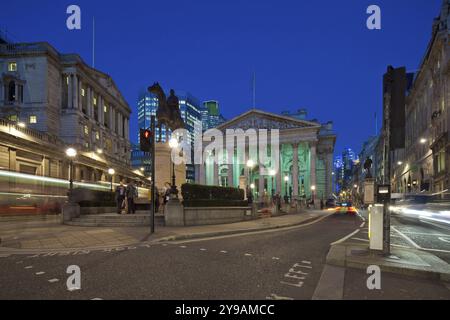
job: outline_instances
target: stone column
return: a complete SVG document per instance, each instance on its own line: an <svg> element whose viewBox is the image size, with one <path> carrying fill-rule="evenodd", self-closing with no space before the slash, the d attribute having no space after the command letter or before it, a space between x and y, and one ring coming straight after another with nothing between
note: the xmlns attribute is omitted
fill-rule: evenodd
<svg viewBox="0 0 450 320"><path fill-rule="evenodd" d="M115 131L115 109L111 106L109 107L110 115L110 127L111 133L114 133Z"/></svg>
<svg viewBox="0 0 450 320"><path fill-rule="evenodd" d="M279 193L281 196L282 186L282 179L281 164L280 167L276 174L276 180L275 185L276 183L275 193Z"/></svg>
<svg viewBox="0 0 450 320"><path fill-rule="evenodd" d="M259 174L259 181L258 185L259 199L261 203L263 200L265 182L265 178L262 174L264 171L264 169L262 165L260 165Z"/></svg>
<svg viewBox="0 0 450 320"><path fill-rule="evenodd" d="M213 166L213 185L218 186L219 184L219 167L218 163L214 161Z"/></svg>
<svg viewBox="0 0 450 320"><path fill-rule="evenodd" d="M315 185L317 190L316 179L316 152L317 144L314 140L314 142L310 142L310 187Z"/></svg>
<svg viewBox="0 0 450 320"><path fill-rule="evenodd" d="M199 175L199 179L198 183L204 185L205 185L206 180L205 179L205 164L203 163L199 165L198 164Z"/></svg>
<svg viewBox="0 0 450 320"><path fill-rule="evenodd" d="M73 76L72 74L68 74L67 76L68 80L68 107L69 109L73 108Z"/></svg>
<svg viewBox="0 0 450 320"><path fill-rule="evenodd" d="M227 178L228 182L228 187L234 187L233 178L233 171L234 167L233 164L228 164L228 169L227 174L228 174Z"/></svg>
<svg viewBox="0 0 450 320"><path fill-rule="evenodd" d="M74 84L73 93L73 108L77 109L78 108L79 92L78 81L78 77L75 73L73 76L73 86Z"/></svg>
<svg viewBox="0 0 450 320"><path fill-rule="evenodd" d="M82 101L81 94L80 92L82 87L82 83L81 78L78 78L78 82L77 99L77 103L76 108L80 110L82 110Z"/></svg>
<svg viewBox="0 0 450 320"><path fill-rule="evenodd" d="M298 182L299 178L298 161L298 143L294 143L293 145L292 143L293 151L293 163L292 176L293 182L292 180L293 186L293 198L296 199L298 198L298 192L299 186Z"/></svg>
<svg viewBox="0 0 450 320"><path fill-rule="evenodd" d="M98 119L98 121L101 125L103 122L103 113L104 109L103 108L103 99L99 94L97 104Z"/></svg>
<svg viewBox="0 0 450 320"><path fill-rule="evenodd" d="M333 154L331 153L327 153L326 156L326 190L325 190L327 199L331 194L332 192L332 182L333 162Z"/></svg>

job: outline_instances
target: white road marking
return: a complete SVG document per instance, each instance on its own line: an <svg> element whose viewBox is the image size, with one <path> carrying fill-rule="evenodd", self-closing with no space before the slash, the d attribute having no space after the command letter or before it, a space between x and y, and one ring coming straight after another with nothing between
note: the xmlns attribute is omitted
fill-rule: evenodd
<svg viewBox="0 0 450 320"><path fill-rule="evenodd" d="M48 282L53 283L57 282L60 280L55 278L53 279L48 280Z"/></svg>
<svg viewBox="0 0 450 320"><path fill-rule="evenodd" d="M26 266L25 269L32 269L34 267L32 266Z"/></svg>
<svg viewBox="0 0 450 320"><path fill-rule="evenodd" d="M420 250L427 251L435 252L450 253L450 251L448 250L438 249L424 248L420 248Z"/></svg>
<svg viewBox="0 0 450 320"><path fill-rule="evenodd" d="M164 245L164 247L168 245L166 244L162 244L163 247Z"/></svg>
<svg viewBox="0 0 450 320"><path fill-rule="evenodd" d="M403 233L405 234L422 235L428 236L432 236L441 237L439 236L445 237L449 237L450 235L448 234L442 234L426 233L414 232L410 231L406 231L402 230Z"/></svg>
<svg viewBox="0 0 450 320"><path fill-rule="evenodd" d="M207 251L207 249L203 248L201 248L200 251Z"/></svg>
<svg viewBox="0 0 450 320"><path fill-rule="evenodd" d="M303 224L287 227L283 227L266 230L257 231L253 231L242 233L228 235L213 237L209 237L196 239L184 240L173 241L172 243L176 244L207 241L212 241L220 239L237 237L248 236L252 236L257 234L272 233L290 230L296 229L312 225L319 222L332 215L333 213L325 215L311 222Z"/></svg>
<svg viewBox="0 0 450 320"><path fill-rule="evenodd" d="M272 260L280 260L280 258L276 257L272 257Z"/></svg>
<svg viewBox="0 0 450 320"><path fill-rule="evenodd" d="M92 298L94 299L90 299L93 300L104 300L100 298Z"/></svg>
<svg viewBox="0 0 450 320"><path fill-rule="evenodd" d="M180 248L184 248L183 249L187 247L185 246L180 246Z"/></svg>
<svg viewBox="0 0 450 320"><path fill-rule="evenodd" d="M365 226L365 222L363 222L360 226L360 228L363 228Z"/></svg>
<svg viewBox="0 0 450 320"><path fill-rule="evenodd" d="M219 252L222 252L220 253L226 254L228 252L223 250Z"/></svg>
<svg viewBox="0 0 450 320"><path fill-rule="evenodd" d="M371 242L367 239L363 239L354 237L350 239L361 241L368 242Z"/></svg>
<svg viewBox="0 0 450 320"><path fill-rule="evenodd" d="M311 264L311 262L309 261L303 260L302 263L307 264Z"/></svg>
<svg viewBox="0 0 450 320"><path fill-rule="evenodd" d="M355 231L344 237L330 244L331 245L333 245L341 243L348 239L352 237L360 231L360 229L356 229Z"/></svg>
<svg viewBox="0 0 450 320"><path fill-rule="evenodd" d="M249 253L245 253L245 256L251 256L253 255Z"/></svg>
<svg viewBox="0 0 450 320"><path fill-rule="evenodd" d="M420 246L407 236L403 233L398 230L393 226L390 227L406 240L416 248L419 249L423 249Z"/></svg>
<svg viewBox="0 0 450 320"><path fill-rule="evenodd" d="M269 297L266 297L267 300L294 300L293 298L280 296L272 293Z"/></svg>
<svg viewBox="0 0 450 320"><path fill-rule="evenodd" d="M35 275L41 275L45 274L45 272L41 272L43 271L39 272L36 272Z"/></svg>
<svg viewBox="0 0 450 320"><path fill-rule="evenodd" d="M438 237L438 239L444 242L450 243L450 239L449 241L450 238L448 239L443 238L445 237Z"/></svg>

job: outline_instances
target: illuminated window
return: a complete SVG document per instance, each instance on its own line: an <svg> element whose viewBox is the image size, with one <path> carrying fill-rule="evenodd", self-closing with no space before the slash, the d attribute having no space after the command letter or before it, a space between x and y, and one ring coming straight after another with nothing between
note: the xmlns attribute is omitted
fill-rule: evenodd
<svg viewBox="0 0 450 320"><path fill-rule="evenodd" d="M96 140L99 140L100 139L100 135L98 131L95 133Z"/></svg>
<svg viewBox="0 0 450 320"><path fill-rule="evenodd" d="M81 94L84 98L85 94L85 90L83 87L81 90Z"/></svg>
<svg viewBox="0 0 450 320"><path fill-rule="evenodd" d="M85 125L84 128L84 132L87 136L89 133L89 129L87 125Z"/></svg>
<svg viewBox="0 0 450 320"><path fill-rule="evenodd" d="M12 62L8 63L8 70L9 72L13 72L17 71L17 63L15 62Z"/></svg>
<svg viewBox="0 0 450 320"><path fill-rule="evenodd" d="M32 124L36 124L37 122L37 116L33 115L32 114L29 118L29 123Z"/></svg>
<svg viewBox="0 0 450 320"><path fill-rule="evenodd" d="M66 84L69 85L69 78L67 75L66 80Z"/></svg>
<svg viewBox="0 0 450 320"><path fill-rule="evenodd" d="M104 105L104 113L107 113L107 107L108 106Z"/></svg>
<svg viewBox="0 0 450 320"><path fill-rule="evenodd" d="M17 122L18 120L18 116L16 115L10 115L9 118L10 121Z"/></svg>
<svg viewBox="0 0 450 320"><path fill-rule="evenodd" d="M93 99L93 104L96 105L97 105L97 99L95 96Z"/></svg>

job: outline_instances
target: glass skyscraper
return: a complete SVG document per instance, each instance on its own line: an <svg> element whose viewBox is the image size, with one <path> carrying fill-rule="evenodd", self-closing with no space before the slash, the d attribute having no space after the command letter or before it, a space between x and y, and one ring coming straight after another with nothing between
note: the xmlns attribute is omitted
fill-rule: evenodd
<svg viewBox="0 0 450 320"><path fill-rule="evenodd" d="M195 130L199 131L202 123L202 108L198 99L188 92L175 90L175 93L179 100L180 113L188 133L188 142L193 145L195 135L200 133ZM139 95L138 102L138 124L139 128L150 128L152 115L156 116L156 110L158 109L159 103L158 98L153 94L144 89ZM132 162L134 167L138 169L143 167L145 169L145 173L150 170L150 166L145 165L145 154L136 148L132 153ZM187 165L186 172L187 180L193 182L195 178L194 165ZM167 141L169 134L163 125L161 139L164 143ZM193 147L192 149L192 159L193 157Z"/></svg>
<svg viewBox="0 0 450 320"><path fill-rule="evenodd" d="M203 131L213 128L215 128L226 121L225 119L220 113L219 105L218 101L213 100L209 100L204 102L202 112L201 111L202 121Z"/></svg>

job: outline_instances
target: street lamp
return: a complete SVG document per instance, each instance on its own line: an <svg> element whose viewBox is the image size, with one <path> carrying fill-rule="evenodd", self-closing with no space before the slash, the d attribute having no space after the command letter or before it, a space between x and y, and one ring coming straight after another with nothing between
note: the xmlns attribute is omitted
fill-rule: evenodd
<svg viewBox="0 0 450 320"><path fill-rule="evenodd" d="M316 186L314 185L311 186L312 196L312 201L314 204L315 200L315 194Z"/></svg>
<svg viewBox="0 0 450 320"><path fill-rule="evenodd" d="M250 158L247 162L247 166L249 170L249 179L248 179L251 184L252 181L252 170L255 164L253 160L251 159Z"/></svg>
<svg viewBox="0 0 450 320"><path fill-rule="evenodd" d="M285 185L285 203L288 203L289 198L288 193L288 184L289 178L287 175L284 177Z"/></svg>
<svg viewBox="0 0 450 320"><path fill-rule="evenodd" d="M177 198L178 197L178 193L176 185L175 168L175 164L172 158L172 180L171 193L173 198ZM178 140L176 137L172 137L169 141L169 145L172 150L178 148L179 142L178 144Z"/></svg>
<svg viewBox="0 0 450 320"><path fill-rule="evenodd" d="M272 188L271 189L271 194L273 198L274 192L274 176L276 175L276 171L273 169L272 168L269 172L269 174L271 177L271 184Z"/></svg>
<svg viewBox="0 0 450 320"><path fill-rule="evenodd" d="M421 138L420 141L421 144L425 144L427 140L425 138Z"/></svg>
<svg viewBox="0 0 450 320"><path fill-rule="evenodd" d="M110 181L112 182L110 184L111 188L111 192L113 192L113 177L115 173L115 170L113 168L109 168L108 171L108 173L111 177Z"/></svg>
<svg viewBox="0 0 450 320"><path fill-rule="evenodd" d="M67 157L69 157L70 161L69 166L69 170L70 194L72 194L73 188L73 160L76 156L77 155L77 151L73 148L67 148L65 152Z"/></svg>

